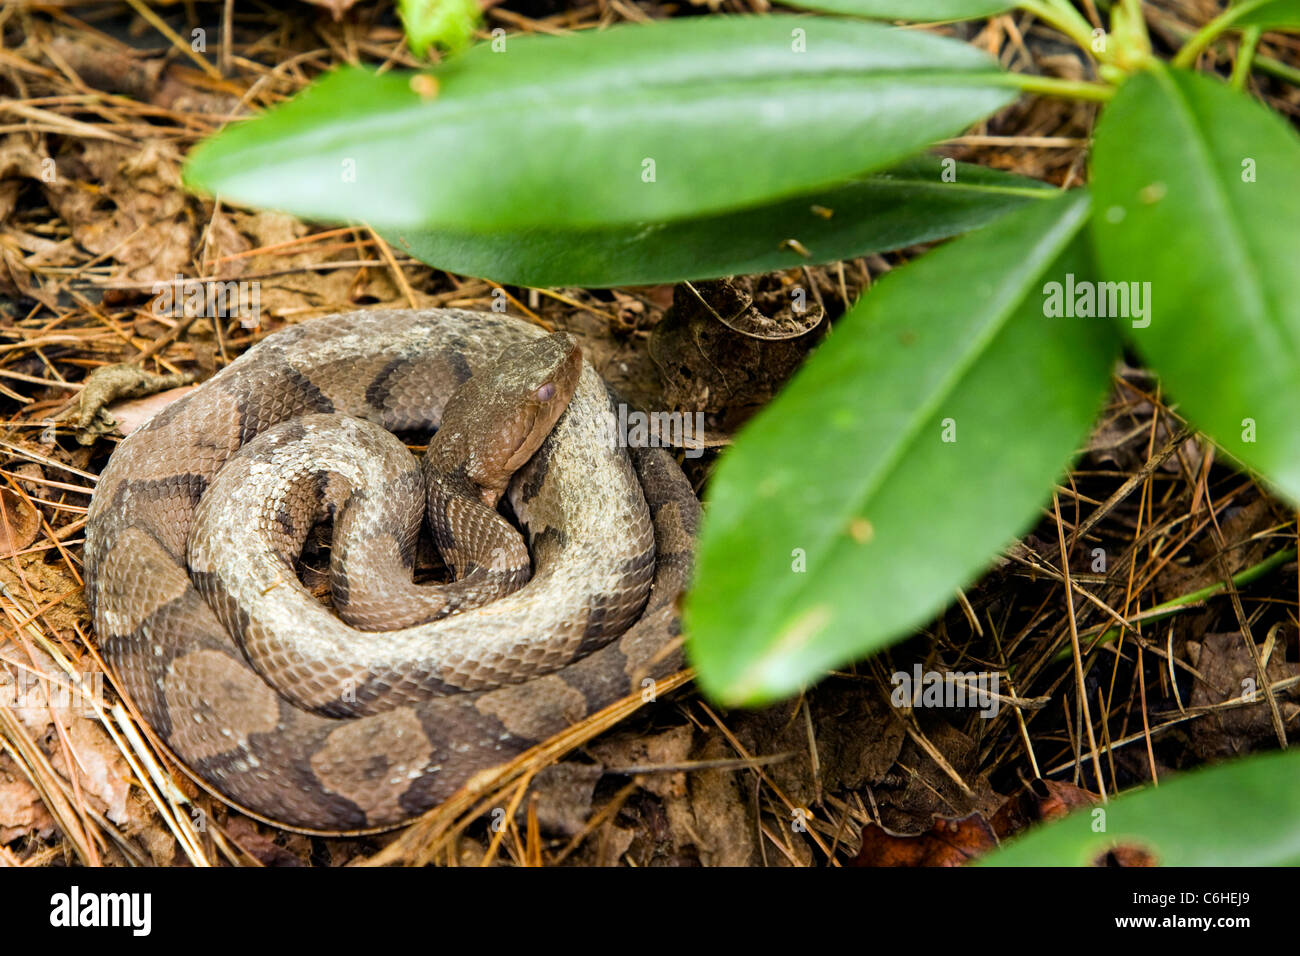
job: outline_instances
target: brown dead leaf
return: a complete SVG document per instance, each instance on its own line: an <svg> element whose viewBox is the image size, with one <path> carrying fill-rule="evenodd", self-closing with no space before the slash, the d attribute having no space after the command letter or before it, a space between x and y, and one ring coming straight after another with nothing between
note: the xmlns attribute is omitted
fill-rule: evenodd
<svg viewBox="0 0 1300 956"><path fill-rule="evenodd" d="M68 675L43 651L28 644L21 653L24 666L0 664L17 696L12 711L47 753L52 767L69 781L75 771L81 797L114 822L126 822L131 771L121 752L96 718L92 695L102 697L104 684L102 674L92 670L81 674L86 693L75 692ZM68 750L72 754L72 765L68 763ZM62 733L55 732L56 722Z"/></svg>
<svg viewBox="0 0 1300 956"><path fill-rule="evenodd" d="M273 212L243 213L232 210L228 222L236 235L217 234L218 244L210 251L222 254L209 256L216 274L224 276L276 274L273 282L261 283L259 301L261 317L297 320L305 315L367 307L410 307L403 290L398 287L389 268L382 266L321 268L331 261L373 258L373 247L337 248L354 240L346 235L321 242L294 242L309 236L308 226L292 216ZM431 304L426 294L415 288L416 306ZM219 261L225 257L263 248L268 251Z"/></svg>
<svg viewBox="0 0 1300 956"><path fill-rule="evenodd" d="M1067 782L1039 779L1030 782L1025 788L1008 798L990 822L999 840L1004 840L1034 824L1060 818L1077 808L1094 805L1100 800L1095 794Z"/></svg>
<svg viewBox="0 0 1300 956"><path fill-rule="evenodd" d="M248 271L251 259L242 255L254 247L250 237L240 231L235 217L223 205L214 208L206 230L203 257L206 274L228 277L237 277ZM253 220L253 216L244 216L245 221Z"/></svg>
<svg viewBox="0 0 1300 956"><path fill-rule="evenodd" d="M159 407L160 394L162 406L180 397L179 391L194 380L191 373L157 374L129 363L98 367L87 378L77 401L68 410L65 416L75 424L78 443L89 446L101 435L110 434L120 426L109 406L123 399L153 399L155 412ZM140 405L128 408L128 417L135 416L135 425L139 425Z"/></svg>
<svg viewBox="0 0 1300 956"><path fill-rule="evenodd" d="M0 562L0 585L19 595L27 595L30 587L39 605L50 605L40 616L46 626L61 634L70 635L74 633L74 625L87 626L89 619L80 582L71 577L66 566L61 563L47 562L42 553L31 553Z"/></svg>
<svg viewBox="0 0 1300 956"><path fill-rule="evenodd" d="M67 726L65 733L77 772L82 798L88 800L112 822L122 824L128 820L128 800L132 775L129 766L113 741L99 722L86 716L84 712L71 714L60 712L56 717ZM71 779L65 751L50 739L51 765L66 779Z"/></svg>
<svg viewBox="0 0 1300 956"><path fill-rule="evenodd" d="M87 86L103 91L119 93L147 103L152 97L166 62L161 58L133 50L120 44L110 46L97 44L93 34L86 32L75 32L54 36L47 48L47 59L58 68L60 60L75 72Z"/></svg>
<svg viewBox="0 0 1300 956"><path fill-rule="evenodd" d="M95 140L80 140L59 156L54 181L40 181L50 203L71 229L75 239L94 255L109 255L123 267L113 279L145 282L168 281L189 271L190 257L197 235L197 224L188 214L189 199L179 181L180 154L174 144L161 140L146 141L142 148Z"/></svg>
<svg viewBox="0 0 1300 956"><path fill-rule="evenodd" d="M690 772L646 773L636 777L644 795L626 803L623 817L636 823L629 831L610 823L586 842L585 855L574 861L593 866L616 861L626 852L641 865L743 866L757 862L748 794L741 786L741 774L734 771L704 770ZM594 745L591 749L607 768L674 766L689 760L727 759L735 755L717 735L709 739L699 753L694 753L695 735L691 726L682 725L654 735L620 735Z"/></svg>
<svg viewBox="0 0 1300 956"><path fill-rule="evenodd" d="M30 546L35 540L40 529L40 515L38 510L9 488L0 488L0 557L7 557Z"/></svg>
<svg viewBox="0 0 1300 956"><path fill-rule="evenodd" d="M28 834L48 835L53 829L54 821L41 801L38 793L7 754L0 754L0 844L5 844Z"/></svg>
<svg viewBox="0 0 1300 956"><path fill-rule="evenodd" d="M810 291L801 285L782 286L770 276L717 279L682 283L687 293L694 295L698 305L703 311L730 328L745 335L768 341L776 341L803 336L818 326L825 317L825 308L814 299L809 301Z"/></svg>
<svg viewBox="0 0 1300 956"><path fill-rule="evenodd" d="M591 811L594 790L604 771L600 764L585 764L569 761L546 767L535 776L530 787L530 797L542 832L571 837L580 832L586 823ZM529 801L521 801L516 814L516 823L521 829L525 826Z"/></svg>
<svg viewBox="0 0 1300 956"><path fill-rule="evenodd" d="M1219 520L1223 539L1229 546L1221 559L1213 536L1207 534L1198 538L1189 563L1185 566L1173 562L1156 579L1162 598L1170 599L1223 581L1225 563L1229 574L1234 574L1260 561L1277 546L1265 532L1287 520L1276 501L1259 496L1225 509Z"/></svg>
<svg viewBox="0 0 1300 956"><path fill-rule="evenodd" d="M769 401L798 367L821 335L821 331L791 339L766 341L738 332L719 321L711 310L684 283L675 288L673 305L651 333L650 352L665 384L665 397L673 408L726 413L731 417L720 423L725 431L731 431L759 406Z"/></svg>
<svg viewBox="0 0 1300 956"><path fill-rule="evenodd" d="M232 92L219 92L197 87L188 81L186 70L173 65L164 74L160 83L150 98L153 105L178 112L219 117L224 119L245 111L247 107L242 107L240 96Z"/></svg>
<svg viewBox="0 0 1300 956"><path fill-rule="evenodd" d="M1085 448L1086 460L1097 465L1114 465L1125 471L1135 471L1145 464L1152 449L1162 448L1172 436L1171 424L1163 417L1153 423L1156 407L1147 401L1137 401L1125 406L1123 415L1106 415L1090 435ZM1186 440L1175 454L1160 465L1161 472L1176 473L1186 467L1194 472L1200 466L1203 456L1199 438L1193 436ZM1136 371L1127 366L1121 366L1121 373Z"/></svg>
<svg viewBox="0 0 1300 956"><path fill-rule="evenodd" d="M169 863L174 855L175 842L158 819L151 803L131 791L132 773L121 752L96 717L95 699L103 706L104 675L90 668L80 674L82 692L75 692L69 677L45 654L29 642L20 647L9 643L5 661L0 663L0 698L48 758L50 767L61 780L75 783L76 802L97 812L148 849L156 863ZM40 805L13 763L0 756L0 843L28 833L44 834L54 823L46 808ZM26 573L29 585L38 583L34 564ZM54 612L48 610L41 618L48 623ZM47 786L59 786L55 781L46 781Z"/></svg>
<svg viewBox="0 0 1300 956"><path fill-rule="evenodd" d="M0 235L0 293L16 299L36 298L40 290L34 285L35 279L21 254L9 236ZM0 184L0 207L3 207L4 187ZM0 219L4 217L4 209L0 208Z"/></svg>
<svg viewBox="0 0 1300 956"><path fill-rule="evenodd" d="M170 389L142 398L113 403L106 409L116 422L118 431L123 435L128 435L151 418L168 405L194 390L198 385L188 385Z"/></svg>
<svg viewBox="0 0 1300 956"><path fill-rule="evenodd" d="M751 865L759 858L748 783L752 776L746 772L713 770L691 773L688 778L691 819L682 823L690 823L702 865L727 867ZM722 738L714 735L699 753L700 759L725 759L735 756Z"/></svg>
<svg viewBox="0 0 1300 956"><path fill-rule="evenodd" d="M862 829L862 847L853 865L879 867L951 867L960 866L996 848L998 842L991 826L978 812L960 818L936 818L928 831L917 835L896 834L872 822Z"/></svg>
<svg viewBox="0 0 1300 956"><path fill-rule="evenodd" d="M1187 657L1204 679L1195 681L1189 703L1193 707L1213 706L1253 691L1259 702L1251 705L1218 709L1193 721L1188 734L1194 752L1202 758L1216 759L1243 754L1262 747L1275 746L1275 737L1269 707L1258 684L1257 668L1240 632L1207 634L1201 642L1186 642ZM1270 684L1300 674L1300 664L1286 660L1288 643L1294 646L1296 630L1289 628L1281 632L1265 670ZM1300 711L1300 692L1293 688L1277 695L1283 721L1293 728Z"/></svg>
<svg viewBox="0 0 1300 956"><path fill-rule="evenodd" d="M961 817L975 810L991 816L1004 801L992 788L985 773L978 767L978 749L974 740L944 719L932 713L921 717L922 728L928 740L971 791L968 795L930 756L916 741L909 737L903 744L897 763L898 769L882 785L874 789L881 822L897 832L922 832L929 829L934 819Z"/></svg>
<svg viewBox="0 0 1300 956"><path fill-rule="evenodd" d="M276 833L244 816L235 813L227 822L224 829L226 836L248 854L268 867L302 867L308 865L310 849L308 844L307 855L300 855L277 841ZM287 841L292 835L283 832L278 838ZM300 843L297 848L301 851L302 847Z"/></svg>
<svg viewBox="0 0 1300 956"><path fill-rule="evenodd" d="M602 867L612 867L618 865L624 854L628 852L636 836L634 830L607 824L601 828L596 837L596 845L591 861L591 865Z"/></svg>

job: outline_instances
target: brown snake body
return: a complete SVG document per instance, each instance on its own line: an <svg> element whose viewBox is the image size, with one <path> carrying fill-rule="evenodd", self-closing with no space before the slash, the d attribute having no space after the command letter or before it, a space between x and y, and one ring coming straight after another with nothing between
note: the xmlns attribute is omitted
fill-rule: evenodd
<svg viewBox="0 0 1300 956"><path fill-rule="evenodd" d="M477 608L473 601L430 615L393 611L398 630L356 631L327 611L297 581L291 563L314 522L333 516L336 551L378 546L375 568L406 572L393 593L407 593L413 532L409 514L401 531L370 507L410 490L412 472L382 430L418 436L447 425L442 437L455 444L480 413L444 410L458 387L487 377L502 355L543 347L541 330L504 316L442 309L356 313L315 320L272 335L192 393L173 403L122 442L101 475L90 509L85 547L87 594L105 658L154 731L197 780L227 802L277 824L322 833L388 828L440 803L478 772L498 765L680 665L676 600L689 578L699 504L677 465L663 449L624 449L614 440L612 399L597 373L584 362L566 411L504 489L481 491L489 507L500 490L527 535L533 576L514 580L516 557L485 558L473 547L494 515L464 498L429 496L429 507L447 512L443 544L459 580L506 575L505 595ZM331 565L336 605L366 628L387 614L385 574L340 570ZM390 482L380 491L365 483L376 477Z"/></svg>

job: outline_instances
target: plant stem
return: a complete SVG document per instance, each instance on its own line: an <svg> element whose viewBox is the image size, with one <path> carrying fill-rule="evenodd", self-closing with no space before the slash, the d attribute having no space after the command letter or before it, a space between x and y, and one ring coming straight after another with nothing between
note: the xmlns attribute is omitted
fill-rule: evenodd
<svg viewBox="0 0 1300 956"><path fill-rule="evenodd" d="M1217 37L1230 28L1243 15L1253 11L1272 0L1247 0L1247 2L1230 7L1199 30L1192 37L1178 52L1172 60L1174 66L1188 68L1194 63L1196 59Z"/></svg>
<svg viewBox="0 0 1300 956"><path fill-rule="evenodd" d="M1254 59L1253 66L1260 71L1268 74L1296 86L1300 86L1300 70L1271 57L1257 55Z"/></svg>
<svg viewBox="0 0 1300 956"><path fill-rule="evenodd" d="M1095 27L1075 6L1071 0L1045 0L1045 2L1059 12L1064 21L1073 24L1075 30L1091 38Z"/></svg>
<svg viewBox="0 0 1300 956"><path fill-rule="evenodd" d="M1116 90L1108 85L1083 81L1073 81L1056 78L1017 73L1003 73L1002 77L1007 85L1015 86L1024 92L1069 99L1103 102L1110 101Z"/></svg>
<svg viewBox="0 0 1300 956"><path fill-rule="evenodd" d="M1253 59L1252 68L1275 77L1300 88L1300 70L1269 56L1255 54ZM1166 28L1186 42L1192 35L1191 31L1179 28L1175 23L1165 23Z"/></svg>
<svg viewBox="0 0 1300 956"><path fill-rule="evenodd" d="M1138 32L1143 39L1144 46L1149 52L1150 42L1146 27L1145 15L1142 10L1141 0L1120 0L1132 29Z"/></svg>
<svg viewBox="0 0 1300 956"><path fill-rule="evenodd" d="M1237 90L1244 90L1262 31L1262 27L1248 27L1244 33L1230 80L1231 86Z"/></svg>
<svg viewBox="0 0 1300 956"><path fill-rule="evenodd" d="M1146 24L1144 12L1140 0L1120 0L1119 5L1112 8L1110 26L1115 42L1111 62L1127 74L1143 67L1152 57L1151 43Z"/></svg>
<svg viewBox="0 0 1300 956"><path fill-rule="evenodd" d="M1019 0L1017 7L1029 13L1072 39L1089 55L1095 55L1092 49L1092 27L1074 8L1061 0Z"/></svg>
<svg viewBox="0 0 1300 956"><path fill-rule="evenodd" d="M1221 582L1197 590L1154 606L1142 614L1141 623L1145 624L1165 618L1179 612L1189 605L1195 604L1225 591L1225 585ZM1274 554L1260 562L1233 575L1232 580L1234 587L1244 586L1254 581L1296 557L1298 551L1294 548L1288 548ZM1094 639L1089 648L1115 640L1120 634L1120 628L1109 628ZM1059 660L1070 658L1073 652L1071 647L1066 647L1054 655L1054 659Z"/></svg>

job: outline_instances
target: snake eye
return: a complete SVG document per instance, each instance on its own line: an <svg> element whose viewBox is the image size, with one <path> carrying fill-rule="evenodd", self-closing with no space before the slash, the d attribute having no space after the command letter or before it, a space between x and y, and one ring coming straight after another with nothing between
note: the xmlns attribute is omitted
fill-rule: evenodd
<svg viewBox="0 0 1300 956"><path fill-rule="evenodd" d="M543 403L551 401L554 397L556 393L556 387L554 383L548 382L536 390L535 394L538 401Z"/></svg>

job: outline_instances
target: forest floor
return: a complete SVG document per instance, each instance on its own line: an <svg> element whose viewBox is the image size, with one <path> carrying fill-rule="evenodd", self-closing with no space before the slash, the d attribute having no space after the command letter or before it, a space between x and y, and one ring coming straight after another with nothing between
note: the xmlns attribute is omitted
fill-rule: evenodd
<svg viewBox="0 0 1300 956"><path fill-rule="evenodd" d="M222 32L223 3L130 3L4 5L0 15L0 492L0 691L34 680L56 686L64 669L101 676L105 711L75 706L16 707L0 693L0 862L15 864L190 864L341 865L365 860L562 865L952 865L977 856L1030 823L1205 762L1280 745L1300 720L1296 513L1227 464L1166 405L1156 380L1136 364L1121 364L1098 426L1036 528L916 636L782 704L757 712L719 710L687 685L563 754L549 754L500 788L399 833L336 840L284 832L230 810L200 790L153 746L104 678L82 592L82 536L92 487L121 433L172 393L112 408L116 423L80 418L83 384L94 370L118 363L201 381L277 328L367 306L492 308L496 284L437 271L394 250L367 227L334 227L198 199L180 185L179 164L191 146L241 114L281 102L342 61L415 67L390 4L376 0L234 5L232 31ZM832 265L736 279L762 313L796 283L811 288L826 318L805 336L770 342L727 328L670 285L610 290L504 288L512 314L575 333L593 364L640 406L704 412L712 449L683 464L700 492L731 435L778 391L813 345L874 279L922 250L912 249ZM1069 187L1083 180L1094 105L1024 98L939 152ZM724 0L706 7L612 0L569 7L557 0L527 0L486 9L486 29L544 32L714 12L765 12L767 0ZM994 54L1007 69L1081 79L1090 67L1029 15L934 28ZM183 276L258 281L260 321L169 318L150 308L157 284ZM893 707L891 675L913 670L1000 673L1004 703L991 718L969 708ZM1217 12L1215 2L1172 0L1146 5L1155 42L1171 46ZM1285 116L1300 116L1300 89L1255 76L1250 89ZM1261 659L1274 693L1247 707L1234 700ZM1300 68L1300 40L1268 36L1260 50ZM215 39L199 54L181 39L198 27Z"/></svg>

